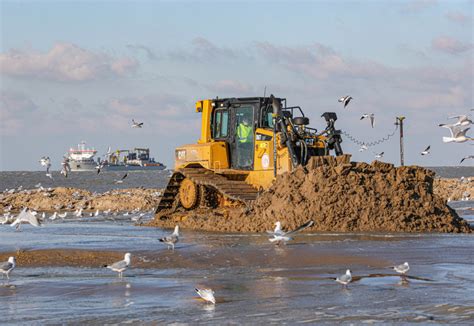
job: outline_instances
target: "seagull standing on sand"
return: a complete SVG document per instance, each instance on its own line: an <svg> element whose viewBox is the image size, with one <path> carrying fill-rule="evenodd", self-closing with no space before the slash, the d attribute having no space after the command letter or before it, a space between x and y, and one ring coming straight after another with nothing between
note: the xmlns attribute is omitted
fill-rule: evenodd
<svg viewBox="0 0 474 326"><path fill-rule="evenodd" d="M421 154L422 156L430 154L430 146L428 146L425 150L421 152Z"/></svg>
<svg viewBox="0 0 474 326"><path fill-rule="evenodd" d="M159 239L159 241L164 243L167 244L168 251L170 249L170 245L174 251L175 243L177 243L179 240L179 227L177 224L174 229L174 231L171 235L163 237L164 238Z"/></svg>
<svg viewBox="0 0 474 326"><path fill-rule="evenodd" d="M375 118L374 113L369 113L371 114L363 114L360 119L361 120L366 119L364 118L368 118L370 119L371 127L374 128L374 122Z"/></svg>
<svg viewBox="0 0 474 326"><path fill-rule="evenodd" d="M347 269L345 274L340 276L335 279L336 281L337 282L341 284L345 287L349 284L352 280L351 270Z"/></svg>
<svg viewBox="0 0 474 326"><path fill-rule="evenodd" d="M132 128L142 128L143 126L143 122L135 122L134 118L133 120L132 118Z"/></svg>
<svg viewBox="0 0 474 326"><path fill-rule="evenodd" d="M2 274L2 279L4 278L4 274L6 274L7 278L8 279L9 279L9 275L12 270L16 267L16 261L15 257L12 256L11 258L10 256L7 262L1 262L0 265L0 271Z"/></svg>
<svg viewBox="0 0 474 326"><path fill-rule="evenodd" d="M23 223L28 223L36 227L42 226L41 225L41 223L36 216L36 214L34 214L28 209L30 208L25 207L20 213L16 219L10 226L12 227L16 226L16 230L20 231L22 222Z"/></svg>
<svg viewBox="0 0 474 326"><path fill-rule="evenodd" d="M451 137L444 137L442 138L443 142L447 143L451 142L462 143L468 141L466 140L471 140L474 138L466 137L466 132L471 128L468 128L462 129L454 125L442 124L438 126L449 129L451 134Z"/></svg>
<svg viewBox="0 0 474 326"><path fill-rule="evenodd" d="M337 101L340 102L344 104L344 108L346 108L346 107L353 98L351 96L347 95L343 97L342 97Z"/></svg>
<svg viewBox="0 0 474 326"><path fill-rule="evenodd" d="M279 221L275 223L276 226L273 232L271 231L267 231L267 233L271 234L273 237L268 240L271 242L276 242L276 244L285 243L291 240L292 240L292 238L288 236L290 235L303 230L314 225L314 221L310 220L297 228L294 230L286 232L281 229L281 224Z"/></svg>
<svg viewBox="0 0 474 326"><path fill-rule="evenodd" d="M216 302L214 295L215 292L211 289L205 288L201 289L195 288L196 293L203 299L207 302L209 302L213 304L217 303Z"/></svg>
<svg viewBox="0 0 474 326"><path fill-rule="evenodd" d="M390 267L396 271L396 272L404 275L405 274L409 271L410 268L408 262L406 262L400 265Z"/></svg>
<svg viewBox="0 0 474 326"><path fill-rule="evenodd" d="M130 253L126 253L124 256L124 260L119 261L114 263L110 265L104 265L104 267L105 267L119 273L119 277L122 278L123 274L124 271L130 266L131 260L131 255Z"/></svg>

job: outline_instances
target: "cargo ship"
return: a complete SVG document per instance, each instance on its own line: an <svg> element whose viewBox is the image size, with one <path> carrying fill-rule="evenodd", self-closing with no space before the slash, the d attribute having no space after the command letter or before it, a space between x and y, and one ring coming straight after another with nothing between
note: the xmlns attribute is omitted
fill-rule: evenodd
<svg viewBox="0 0 474 326"><path fill-rule="evenodd" d="M141 170L163 170L167 168L163 163L157 162L152 158L150 156L150 152L149 148L135 148L132 150L117 150L113 152L108 152L105 157L104 161L99 161L99 165L101 166L101 170L106 171L118 171Z"/></svg>
<svg viewBox="0 0 474 326"><path fill-rule="evenodd" d="M86 148L86 144L85 141L82 141L77 148L70 148L68 152L66 153L65 157L69 160L69 164L71 171L75 172L80 171L95 171L96 169L97 163L94 159L94 157L97 152L94 148L90 149L91 148Z"/></svg>

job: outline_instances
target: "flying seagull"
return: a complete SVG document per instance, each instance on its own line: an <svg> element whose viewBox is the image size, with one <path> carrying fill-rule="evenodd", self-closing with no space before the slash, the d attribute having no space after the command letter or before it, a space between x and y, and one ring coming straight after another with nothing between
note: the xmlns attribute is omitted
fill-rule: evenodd
<svg viewBox="0 0 474 326"><path fill-rule="evenodd" d="M466 140L471 140L474 138L466 137L466 133L470 128L461 129L453 125L441 124L438 126L449 129L451 134L451 137L444 137L442 138L443 142L447 143L451 142L462 143L468 141Z"/></svg>
<svg viewBox="0 0 474 326"><path fill-rule="evenodd" d="M375 154L375 158L378 159L383 158L384 154L384 152L380 152L382 153L373 153Z"/></svg>
<svg viewBox="0 0 474 326"><path fill-rule="evenodd" d="M447 118L450 119L457 119L459 120L455 123L451 125L453 126L467 126L473 123L466 115L457 115L459 116L454 116Z"/></svg>
<svg viewBox="0 0 474 326"><path fill-rule="evenodd" d="M430 154L430 146L428 146L425 150L421 152L421 154L422 156Z"/></svg>
<svg viewBox="0 0 474 326"><path fill-rule="evenodd" d="M345 274L340 276L335 279L336 281L337 282L343 285L343 286L347 286L352 280L351 270L347 269Z"/></svg>
<svg viewBox="0 0 474 326"><path fill-rule="evenodd" d="M49 170L51 166L51 161L49 157L47 156L43 156L39 161L42 166L46 167L46 176L52 179L53 179L52 175Z"/></svg>
<svg viewBox="0 0 474 326"><path fill-rule="evenodd" d="M210 303L215 304L216 302L214 295L215 292L211 289L205 288L201 289L195 288L196 293L203 299L207 302L212 302Z"/></svg>
<svg viewBox="0 0 474 326"><path fill-rule="evenodd" d="M0 271L2 274L2 280L4 276L4 274L6 274L7 278L8 279L9 279L9 275L12 270L16 267L16 261L15 257L11 256L13 257L9 257L8 261L0 263Z"/></svg>
<svg viewBox="0 0 474 326"><path fill-rule="evenodd" d="M125 173L122 177L121 179L117 180L115 180L116 185L117 184L119 184L123 183L123 181L128 175L128 173Z"/></svg>
<svg viewBox="0 0 474 326"><path fill-rule="evenodd" d="M374 113L369 113L371 114L363 114L360 119L361 120L366 119L364 118L369 118L370 120L371 125L372 129L374 126L374 122L375 118Z"/></svg>
<svg viewBox="0 0 474 326"><path fill-rule="evenodd" d="M463 161L467 159L474 159L474 155L468 155L470 156L463 157L460 162L461 165Z"/></svg>
<svg viewBox="0 0 474 326"><path fill-rule="evenodd" d="M132 128L142 128L143 126L143 122L135 122L134 118L133 120L132 118Z"/></svg>
<svg viewBox="0 0 474 326"><path fill-rule="evenodd" d="M364 144L362 144L359 149L359 152L362 152L368 149L368 147Z"/></svg>
<svg viewBox="0 0 474 326"><path fill-rule="evenodd" d="M15 226L17 230L21 230L21 224L24 223L28 223L36 227L37 227L41 226L41 222L39 220L36 216L36 214L34 214L28 209L30 208L25 207L20 213L17 217L15 221L10 225L11 227Z"/></svg>
<svg viewBox="0 0 474 326"><path fill-rule="evenodd" d="M398 273L402 274L406 274L409 270L410 268L408 262L406 262L402 264L397 266L392 266L391 268L395 270Z"/></svg>
<svg viewBox="0 0 474 326"><path fill-rule="evenodd" d="M346 107L353 98L351 96L347 95L343 97L342 97L337 101L340 102L344 104L344 108L346 108Z"/></svg>
<svg viewBox="0 0 474 326"><path fill-rule="evenodd" d="M119 277L122 278L123 274L124 271L130 266L131 260L131 255L130 253L126 253L124 256L124 260L119 261L114 263L110 265L104 265L103 267L110 269L115 272L118 272Z"/></svg>
<svg viewBox="0 0 474 326"><path fill-rule="evenodd" d="M167 248L170 249L170 245L174 251L175 243L177 243L179 240L179 227L177 224L174 229L174 231L171 235L163 237L164 238L159 239L159 241L164 243L167 244Z"/></svg>
<svg viewBox="0 0 474 326"><path fill-rule="evenodd" d="M61 164L62 168L60 172L62 174L67 178L68 174L71 170L69 162L69 160L66 156Z"/></svg>
<svg viewBox="0 0 474 326"><path fill-rule="evenodd" d="M274 236L268 240L271 242L276 242L276 244L285 243L288 241L292 240L292 238L288 236L290 235L303 230L314 225L314 221L310 220L297 228L294 230L286 232L281 229L281 224L279 221L275 223L276 226L273 232L269 231L266 232L270 234Z"/></svg>

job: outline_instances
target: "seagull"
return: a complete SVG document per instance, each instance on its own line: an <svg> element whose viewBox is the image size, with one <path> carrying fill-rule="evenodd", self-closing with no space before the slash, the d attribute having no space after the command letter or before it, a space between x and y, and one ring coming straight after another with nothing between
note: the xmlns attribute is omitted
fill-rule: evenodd
<svg viewBox="0 0 474 326"><path fill-rule="evenodd" d="M51 174L49 170L51 166L51 162L49 157L47 156L43 156L39 161L42 166L46 167L46 176L52 179L53 180L52 174Z"/></svg>
<svg viewBox="0 0 474 326"><path fill-rule="evenodd" d="M132 121L132 128L142 128L143 126L143 122L135 122L133 118Z"/></svg>
<svg viewBox="0 0 474 326"><path fill-rule="evenodd" d="M60 172L62 174L67 178L68 174L71 170L69 162L69 160L66 156L61 164L62 168Z"/></svg>
<svg viewBox="0 0 474 326"><path fill-rule="evenodd" d="M384 154L384 152L379 153L375 153L374 151L375 157L377 159L383 158Z"/></svg>
<svg viewBox="0 0 474 326"><path fill-rule="evenodd" d="M177 224L174 229L174 231L171 235L163 237L164 238L159 239L159 241L164 243L167 244L168 249L169 251L170 245L174 251L174 246L179 240L179 227Z"/></svg>
<svg viewBox="0 0 474 326"><path fill-rule="evenodd" d="M398 273L402 274L406 274L409 270L410 268L408 262L406 262L402 264L397 266L392 266L391 268L395 270Z"/></svg>
<svg viewBox="0 0 474 326"><path fill-rule="evenodd" d="M275 223L276 226L273 232L266 231L273 236L273 237L268 240L271 242L276 242L276 244L285 243L288 241L292 240L292 238L288 236L290 235L303 230L307 228L312 226L314 223L313 219L296 228L295 230L294 230L286 232L281 229L281 224L279 221Z"/></svg>
<svg viewBox="0 0 474 326"><path fill-rule="evenodd" d="M125 173L124 177L123 175L121 179L117 180L115 180L116 185L117 184L119 184L123 183L123 181L128 175L128 173Z"/></svg>
<svg viewBox="0 0 474 326"><path fill-rule="evenodd" d="M359 149L359 152L362 152L368 149L368 147L364 144L363 143Z"/></svg>
<svg viewBox="0 0 474 326"><path fill-rule="evenodd" d="M98 208L94 214L94 215L96 218L99 214L99 210Z"/></svg>
<svg viewBox="0 0 474 326"><path fill-rule="evenodd" d="M453 125L441 124L438 126L449 129L451 134L451 137L444 137L442 138L443 142L447 143L452 142L460 143L465 142L468 140L472 140L474 138L466 137L466 133L470 128L461 129Z"/></svg>
<svg viewBox="0 0 474 326"><path fill-rule="evenodd" d="M74 214L76 217L83 217L83 208L79 208L81 209L75 211Z"/></svg>
<svg viewBox="0 0 474 326"><path fill-rule="evenodd" d="M12 256L11 258L10 256L7 262L1 262L0 265L0 271L2 274L2 280L4 276L5 273L7 277L8 280L9 278L9 274L16 266L16 261L15 257Z"/></svg>
<svg viewBox="0 0 474 326"><path fill-rule="evenodd" d="M196 293L203 299L208 302L210 302L213 304L217 303L216 302L214 295L215 292L211 289L204 288L202 289L195 288Z"/></svg>
<svg viewBox="0 0 474 326"><path fill-rule="evenodd" d="M467 159L474 159L474 155L468 155L470 156L463 157L460 162L461 165L463 161Z"/></svg>
<svg viewBox="0 0 474 326"><path fill-rule="evenodd" d="M15 221L10 225L11 227L15 226L17 230L20 230L22 222L29 223L34 226L37 227L41 226L41 223L36 216L35 212L31 212L26 206L20 213L17 217Z"/></svg>
<svg viewBox="0 0 474 326"><path fill-rule="evenodd" d="M340 276L335 279L336 281L337 282L343 285L343 286L347 286L352 280L351 270L347 269L345 274Z"/></svg>
<svg viewBox="0 0 474 326"><path fill-rule="evenodd" d="M59 217L63 219L67 216L68 212L64 212L63 214L58 214L58 218Z"/></svg>
<svg viewBox="0 0 474 326"><path fill-rule="evenodd" d="M422 156L430 154L430 146L428 146L425 150L421 152L421 154Z"/></svg>
<svg viewBox="0 0 474 326"><path fill-rule="evenodd" d="M374 120L375 118L374 113L369 113L371 114L363 114L360 119L361 120L365 119L366 118L370 118L370 122L373 129L374 125Z"/></svg>
<svg viewBox="0 0 474 326"><path fill-rule="evenodd" d="M119 273L119 277L122 278L123 274L124 271L130 266L131 260L131 255L130 253L126 253L123 260L116 262L110 265L106 265L102 266L105 267Z"/></svg>
<svg viewBox="0 0 474 326"><path fill-rule="evenodd" d="M473 123L466 115L460 115L456 116L448 117L448 119L457 119L459 120L455 123L451 125L453 126L467 126Z"/></svg>
<svg viewBox="0 0 474 326"><path fill-rule="evenodd" d="M350 96L348 95L343 97L342 97L337 101L343 103L344 103L344 108L348 105L351 100L352 99L354 99Z"/></svg>

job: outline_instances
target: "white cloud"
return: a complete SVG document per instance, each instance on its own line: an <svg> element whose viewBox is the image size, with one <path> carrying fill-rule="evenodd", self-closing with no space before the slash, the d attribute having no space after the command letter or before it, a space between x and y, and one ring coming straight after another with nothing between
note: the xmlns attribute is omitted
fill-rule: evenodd
<svg viewBox="0 0 474 326"><path fill-rule="evenodd" d="M136 70L138 66L138 62L131 58L125 57L115 58L103 53L96 53L82 48L71 43L61 42L57 42L47 53L42 53L31 50L21 50L13 49L5 53L0 53L0 65L2 74L15 77L33 78L60 81L79 82L111 77L123 76Z"/></svg>
<svg viewBox="0 0 474 326"><path fill-rule="evenodd" d="M452 37L446 36L440 36L432 40L432 48L438 51L456 55L470 50L474 47L472 43L465 43Z"/></svg>

